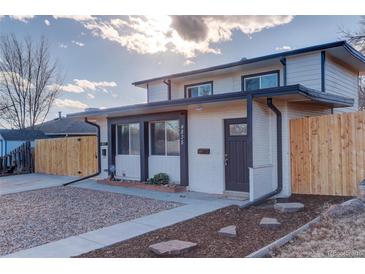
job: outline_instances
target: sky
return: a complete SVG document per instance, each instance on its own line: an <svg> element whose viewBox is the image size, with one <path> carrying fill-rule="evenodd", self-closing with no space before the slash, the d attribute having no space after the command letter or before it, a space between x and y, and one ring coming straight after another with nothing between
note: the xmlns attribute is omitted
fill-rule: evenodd
<svg viewBox="0 0 365 274"><path fill-rule="evenodd" d="M55 118L59 110L64 114L82 111L86 108L105 108L146 102L146 91L131 84L133 82L158 76L211 66L239 60L244 57L250 58L313 45L341 40L341 29L354 32L359 30L360 16L157 16L0 16L0 35L14 34L19 38L30 37L36 41L43 35L48 41L51 55L58 63L64 80L61 94L55 101L47 120Z"/></svg>

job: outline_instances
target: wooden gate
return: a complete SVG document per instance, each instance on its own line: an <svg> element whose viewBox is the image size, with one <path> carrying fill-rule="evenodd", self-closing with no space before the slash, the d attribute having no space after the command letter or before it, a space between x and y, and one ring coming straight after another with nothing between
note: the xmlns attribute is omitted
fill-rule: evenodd
<svg viewBox="0 0 365 274"><path fill-rule="evenodd" d="M84 137L78 137L58 138L37 140L35 147L35 172L48 174L70 176L80 176L82 177L96 173L98 168L97 136L86 136Z"/></svg>
<svg viewBox="0 0 365 274"><path fill-rule="evenodd" d="M358 184L365 178L365 112L354 112L352 113L347 113L295 119L290 121L291 175L293 193L310 194L337 195L357 195Z"/></svg>

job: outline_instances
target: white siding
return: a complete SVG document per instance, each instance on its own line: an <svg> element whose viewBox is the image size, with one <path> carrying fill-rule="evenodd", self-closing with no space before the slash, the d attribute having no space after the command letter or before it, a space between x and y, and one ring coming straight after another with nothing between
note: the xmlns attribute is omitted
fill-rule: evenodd
<svg viewBox="0 0 365 274"><path fill-rule="evenodd" d="M148 86L147 96L147 100L148 102L152 102L163 101L168 100L168 89L166 84L162 82L158 82L160 83L150 83Z"/></svg>
<svg viewBox="0 0 365 274"><path fill-rule="evenodd" d="M354 111L358 111L358 75L335 62L327 57L325 65L325 88L326 92L341 96L349 97L355 99L354 107L350 108L345 108L335 109L335 112Z"/></svg>
<svg viewBox="0 0 365 274"><path fill-rule="evenodd" d="M152 155L150 156L149 157L149 178L150 178L159 173L165 173L169 175L171 183L172 182L179 183L180 181L180 156L162 156Z"/></svg>
<svg viewBox="0 0 365 274"><path fill-rule="evenodd" d="M320 91L321 89L321 56L319 51L314 53L306 54L290 57L287 58L287 84L290 85L297 84L301 84L306 87L314 89Z"/></svg>
<svg viewBox="0 0 365 274"><path fill-rule="evenodd" d="M100 118L95 121L92 122L94 122L100 126L100 141L103 142L108 142L108 137L107 122L106 118ZM98 176L101 178L106 178L108 175L108 146L101 146L100 150L105 149L106 149L106 155L104 156L100 155L101 159L101 174Z"/></svg>
<svg viewBox="0 0 365 274"><path fill-rule="evenodd" d="M116 155L116 176L123 179L130 180L135 180L140 181L140 156L138 155Z"/></svg>
<svg viewBox="0 0 365 274"><path fill-rule="evenodd" d="M227 103L223 106L219 107L209 107L203 106L203 110L198 110L191 108L188 112L188 139L189 161L189 189L194 191L219 194L223 193L225 189L224 164L224 119L233 118L239 118L246 117L246 101L239 101L241 102ZM211 153L206 155L196 153L198 148L209 148Z"/></svg>

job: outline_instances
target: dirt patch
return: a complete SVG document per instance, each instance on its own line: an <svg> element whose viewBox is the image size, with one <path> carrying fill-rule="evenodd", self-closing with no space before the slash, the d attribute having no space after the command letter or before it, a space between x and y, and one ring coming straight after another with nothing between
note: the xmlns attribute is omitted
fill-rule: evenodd
<svg viewBox="0 0 365 274"><path fill-rule="evenodd" d="M252 207L248 209L241 209L236 206L232 206L165 228L155 231L127 241L115 244L109 247L92 251L84 254L78 257L157 257L152 252L147 249L149 245L163 241L176 239L198 243L197 248L181 255L178 257L244 257L279 238L294 230L318 216L322 210L332 204L341 203L349 197L320 196L308 195L293 195L284 201L300 202L306 205L303 211L295 213L280 213L274 210L272 206L272 202L268 202L259 207ZM266 229L259 226L259 223L262 217L271 217L276 218L283 224L277 229ZM218 234L219 229L229 225L237 225L237 238L232 238L223 237Z"/></svg>
<svg viewBox="0 0 365 274"><path fill-rule="evenodd" d="M270 256L274 257L301 258L299 257L314 258L322 258L331 257L338 258L345 257L349 258L358 257L365 257L365 213L339 218L325 218L318 224L314 226L309 230L297 236L293 241L282 247L271 252Z"/></svg>

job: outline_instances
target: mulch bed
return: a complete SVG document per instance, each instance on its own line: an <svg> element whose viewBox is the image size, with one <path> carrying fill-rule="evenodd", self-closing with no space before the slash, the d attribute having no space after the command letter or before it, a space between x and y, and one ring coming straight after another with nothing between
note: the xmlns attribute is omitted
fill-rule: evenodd
<svg viewBox="0 0 365 274"><path fill-rule="evenodd" d="M149 245L163 241L175 239L189 241L199 243L196 248L177 257L244 257L303 225L318 216L322 210L332 204L338 204L350 198L348 197L325 196L305 195L293 195L287 199L277 199L281 201L301 202L306 206L303 211L295 213L279 213L272 208L273 201L267 202L260 206L247 209L241 209L236 206L232 206L209 213L196 218L131 239L127 241L118 243L108 247L96 250L81 255L78 257L116 257L123 258L130 257L134 258L138 257L158 257L147 249ZM260 227L259 223L262 217L273 217L283 224L277 229L269 229ZM228 238L220 236L217 232L219 229L229 225L237 225L237 238Z"/></svg>

